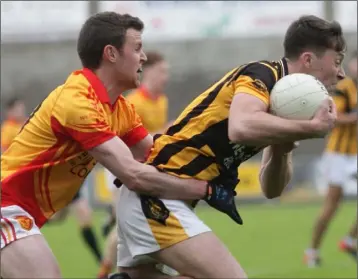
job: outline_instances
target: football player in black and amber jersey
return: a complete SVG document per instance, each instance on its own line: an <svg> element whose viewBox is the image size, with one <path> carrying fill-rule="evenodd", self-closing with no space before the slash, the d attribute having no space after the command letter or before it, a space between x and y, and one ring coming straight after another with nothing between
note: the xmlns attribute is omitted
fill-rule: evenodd
<svg viewBox="0 0 358 279"><path fill-rule="evenodd" d="M336 118L336 111L332 100L328 99L322 103L312 120L301 121L279 118L268 113L270 102L270 92L277 81L288 73L305 73L313 75L330 89L345 76L341 65L346 47L341 28L338 22L329 22L314 16L303 16L290 25L284 39L284 58L276 61L259 61L246 64L233 69L189 104L165 134L155 137L153 148L147 162L165 173L186 179L193 178L208 181L214 181L223 177L237 179L237 168L243 162L263 150L260 180L263 192L267 198L274 198L280 195L290 179L292 170L291 159L291 152L298 140L323 137L333 128ZM159 199L136 194L124 187L120 190L117 211L117 220L119 227L118 263L120 270L126 272L133 278L159 278L160 274L154 269L158 261L173 269L170 274L179 274L193 278L247 278L240 265L208 227L194 214L193 208L196 203Z"/></svg>
<svg viewBox="0 0 358 279"><path fill-rule="evenodd" d="M343 80L338 83L336 88L333 92L333 96L337 109L337 124L331 133L328 138L326 149L323 156L322 161L324 165L324 174L328 181L328 187L325 200L322 211L315 224L312 239L311 247L305 251L305 263L309 266L317 266L320 262L320 256L318 252L323 236L339 205L345 189L348 186L347 181L354 178L352 177L357 174L357 52L355 52L350 60L348 64L349 75ZM356 220L345 238L340 241L339 245L342 250L351 254L356 258L357 254L357 222Z"/></svg>

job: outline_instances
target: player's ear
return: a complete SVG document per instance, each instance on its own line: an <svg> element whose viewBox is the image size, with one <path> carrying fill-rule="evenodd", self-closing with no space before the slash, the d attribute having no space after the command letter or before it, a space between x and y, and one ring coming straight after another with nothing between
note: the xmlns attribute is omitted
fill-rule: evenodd
<svg viewBox="0 0 358 279"><path fill-rule="evenodd" d="M118 52L116 48L114 46L110 45L106 45L104 48L103 53L103 58L104 58L109 61L113 63L115 63L117 59Z"/></svg>
<svg viewBox="0 0 358 279"><path fill-rule="evenodd" d="M312 66L312 65L314 58L314 54L311 52L303 52L300 56L300 60L306 69L310 69Z"/></svg>

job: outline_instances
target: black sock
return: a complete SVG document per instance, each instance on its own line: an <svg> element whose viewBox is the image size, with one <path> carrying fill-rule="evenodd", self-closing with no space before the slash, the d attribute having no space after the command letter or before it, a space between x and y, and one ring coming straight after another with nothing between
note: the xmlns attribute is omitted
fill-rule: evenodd
<svg viewBox="0 0 358 279"><path fill-rule="evenodd" d="M101 254L101 253L98 247L97 240L93 231L92 227L85 227L81 229L82 236L86 243L90 248L92 252L96 258L97 261L100 262L102 257Z"/></svg>
<svg viewBox="0 0 358 279"><path fill-rule="evenodd" d="M116 218L111 211L110 214L108 217L108 218L102 227L102 233L104 237L107 237L110 232L115 225L116 223Z"/></svg>

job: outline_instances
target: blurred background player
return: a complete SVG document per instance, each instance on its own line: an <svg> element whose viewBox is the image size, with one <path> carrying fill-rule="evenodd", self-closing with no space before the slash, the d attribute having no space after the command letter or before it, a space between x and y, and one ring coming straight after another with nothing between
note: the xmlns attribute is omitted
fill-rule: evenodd
<svg viewBox="0 0 358 279"><path fill-rule="evenodd" d="M3 153L10 145L13 140L20 130L26 118L25 104L22 99L17 97L12 97L6 104L6 117L1 126L1 153Z"/></svg>
<svg viewBox="0 0 358 279"><path fill-rule="evenodd" d="M97 279L102 279L107 278L109 274L114 270L112 269L116 266L117 254L117 229L115 225L116 224L115 213L115 205L116 197L118 190L114 183L115 177L108 169L104 168L105 175L107 184L109 189L112 194L112 203L108 210L108 216L106 221L102 229L103 236L106 238L105 240L102 261L101 261L99 270L97 274Z"/></svg>
<svg viewBox="0 0 358 279"><path fill-rule="evenodd" d="M50 224L54 222L61 221L65 221L71 212L73 214L78 225L81 233L81 237L88 247L98 263L100 263L102 258L101 252L98 244L98 240L95 233L92 222L92 216L93 214L92 209L87 200L84 196L82 190L88 188L89 179L91 174L89 174L80 189L74 197L71 203L52 217L50 222L47 222Z"/></svg>
<svg viewBox="0 0 358 279"><path fill-rule="evenodd" d="M168 82L169 76L169 65L162 54L156 51L146 51L147 60L143 65L143 71L141 85L140 87L130 92L125 98L134 105L137 113L141 118L144 126L150 134L154 135L163 133L170 124L172 122L168 122L168 99L165 93L165 88ZM115 220L114 205L109 211L110 215L107 221L103 227L103 233L107 238L105 244L101 266L98 274L98 278L106 278L115 265L117 253L117 229L115 226ZM115 198L117 188L114 186L113 182L115 178L108 170L105 170L108 185Z"/></svg>
<svg viewBox="0 0 358 279"><path fill-rule="evenodd" d="M153 135L163 133L170 123L168 123L168 99L165 93L165 88L169 78L169 64L160 52L151 51L146 53L147 57L147 62L144 63L143 68L143 75L140 87L129 93L125 98L134 105L137 112L141 118L146 129Z"/></svg>
<svg viewBox="0 0 358 279"><path fill-rule="evenodd" d="M357 50L352 56L348 64L348 72L349 76L339 82L333 94L334 100L337 107L338 116L336 128L332 131L328 139L326 149L322 159L324 167L325 175L328 181L328 188L322 210L315 223L311 243L311 247L305 251L304 261L308 266L313 267L319 265L320 261L319 249L325 232L329 225L338 208L343 195L346 182L357 174L357 103ZM345 238L340 241L339 245L342 250L348 252L356 257L357 253L357 221L355 218L355 222Z"/></svg>

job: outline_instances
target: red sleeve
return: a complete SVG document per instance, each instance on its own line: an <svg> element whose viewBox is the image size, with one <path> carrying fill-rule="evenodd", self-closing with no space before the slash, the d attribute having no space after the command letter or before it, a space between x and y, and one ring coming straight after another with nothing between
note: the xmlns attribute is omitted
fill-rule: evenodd
<svg viewBox="0 0 358 279"><path fill-rule="evenodd" d="M137 113L135 109L134 105L126 101L126 103L128 111L128 120L130 124L127 134L126 132L121 138L126 144L129 148L130 147L135 145L142 140L148 135L148 131L146 129L143 125L141 118Z"/></svg>
<svg viewBox="0 0 358 279"><path fill-rule="evenodd" d="M81 143L81 145L84 149L89 150L111 139L117 135L112 132L102 132L104 131L98 132L92 132L88 133L88 132L84 133L77 130L72 130L66 127L66 131L70 134L73 139L80 143Z"/></svg>
<svg viewBox="0 0 358 279"><path fill-rule="evenodd" d="M129 147L134 146L148 135L148 131L141 125L136 127L130 131L121 138L126 144Z"/></svg>

